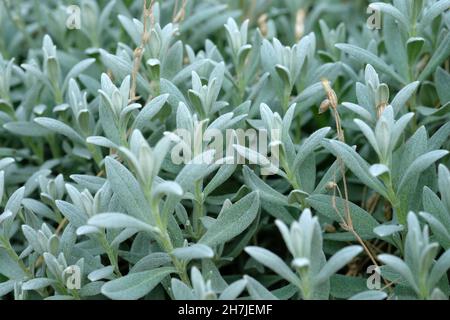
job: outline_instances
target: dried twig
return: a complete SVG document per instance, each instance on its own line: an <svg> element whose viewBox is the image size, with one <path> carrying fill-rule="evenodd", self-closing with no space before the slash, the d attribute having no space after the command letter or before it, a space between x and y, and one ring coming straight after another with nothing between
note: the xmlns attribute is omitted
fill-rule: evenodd
<svg viewBox="0 0 450 320"><path fill-rule="evenodd" d="M135 101L141 98L136 96L137 76L141 63L143 55L144 49L150 38L151 33L149 32L147 22L150 19L152 27L154 24L154 19L153 10L154 0L151 0L150 4L147 8L147 0L143 0L143 18L142 16L143 24L143 32L141 38L141 43L134 51L133 68L131 78L130 101Z"/></svg>
<svg viewBox="0 0 450 320"><path fill-rule="evenodd" d="M377 267L379 266L372 252L367 245L354 228L350 212L349 203L348 186L347 186L345 165L341 157L337 157L339 164L339 168L341 172L344 189L344 194L343 196L337 184L336 177L336 172L334 175L334 185L336 186L332 200L332 204L333 208L341 219L343 229L352 233L361 245L373 264ZM338 98L327 79L322 79L322 84L328 98L320 105L320 113L324 112L331 107L334 114L335 122L339 141L345 142L344 132L341 125L341 121L338 110ZM336 203L336 189L340 195L344 200L345 219L340 213Z"/></svg>
<svg viewBox="0 0 450 320"><path fill-rule="evenodd" d="M185 17L185 9L187 4L187 0L182 0L182 2L180 10L178 10L178 0L176 0L173 13L172 22L174 23L178 23L183 21Z"/></svg>

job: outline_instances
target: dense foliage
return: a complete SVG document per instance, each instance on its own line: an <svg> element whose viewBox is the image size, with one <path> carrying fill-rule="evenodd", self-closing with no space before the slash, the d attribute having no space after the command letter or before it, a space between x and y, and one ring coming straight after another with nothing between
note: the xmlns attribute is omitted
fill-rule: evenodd
<svg viewBox="0 0 450 320"><path fill-rule="evenodd" d="M20 1L0 0L0 298L24 299L449 299L450 290L447 272L450 266L450 45L450 0L397 0L382 2L325 0L217 0L113 1L73 0ZM263 155L238 134L245 129L266 133L269 152ZM220 150L209 148L211 140L200 138L209 130L229 135ZM173 149L178 147L189 160L175 163ZM191 143L186 143L176 131L183 129Z"/></svg>

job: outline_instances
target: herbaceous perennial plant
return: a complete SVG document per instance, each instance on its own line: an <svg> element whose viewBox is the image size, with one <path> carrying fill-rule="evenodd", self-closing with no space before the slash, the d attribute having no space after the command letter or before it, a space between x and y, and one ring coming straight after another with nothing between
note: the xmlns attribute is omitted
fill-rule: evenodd
<svg viewBox="0 0 450 320"><path fill-rule="evenodd" d="M450 295L448 272L450 265L450 36L450 0L339 1L279 0L220 1L172 0L165 1L119 0L107 1L79 0L18 1L0 0L0 297L19 299L448 299Z"/></svg>

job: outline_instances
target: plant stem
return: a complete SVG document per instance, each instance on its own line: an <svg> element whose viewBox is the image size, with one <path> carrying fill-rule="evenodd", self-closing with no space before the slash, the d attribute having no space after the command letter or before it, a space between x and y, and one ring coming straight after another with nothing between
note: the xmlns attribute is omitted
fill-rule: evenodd
<svg viewBox="0 0 450 320"><path fill-rule="evenodd" d="M195 183L195 200L193 200L193 229L196 236L196 238L200 238L202 234L202 230L201 219L204 215L203 201L202 190L202 181L200 180Z"/></svg>
<svg viewBox="0 0 450 320"><path fill-rule="evenodd" d="M107 240L106 236L104 233L100 235L100 242L107 255L109 260L111 264L114 268L114 270L117 276L121 277L122 276L120 271L117 259L115 253L113 252L113 248L112 248Z"/></svg>
<svg viewBox="0 0 450 320"><path fill-rule="evenodd" d="M186 263L179 260L179 259L172 255L174 249L167 227L167 221L165 224L162 220L161 217L158 203L152 202L150 196L151 192L147 187L147 191L145 193L147 200L150 205L152 213L156 226L161 232L157 235L157 240L164 251L170 255L172 262L178 273L181 279L185 284L190 286L190 281L187 272L186 267Z"/></svg>

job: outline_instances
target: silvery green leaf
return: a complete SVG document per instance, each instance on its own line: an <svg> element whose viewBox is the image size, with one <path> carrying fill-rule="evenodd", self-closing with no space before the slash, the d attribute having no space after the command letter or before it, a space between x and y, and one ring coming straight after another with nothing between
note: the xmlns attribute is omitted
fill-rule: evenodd
<svg viewBox="0 0 450 320"><path fill-rule="evenodd" d="M108 266L103 268L95 270L88 274L88 276L87 276L90 281L97 281L102 279L106 279L112 275L114 271L114 267L112 266Z"/></svg>
<svg viewBox="0 0 450 320"><path fill-rule="evenodd" d="M309 107L315 103L318 102L319 104L322 98L323 100L323 88L322 83L319 82L312 84L303 90L297 97L292 100L292 103L298 103L302 102L299 106L299 111L304 111L305 108Z"/></svg>
<svg viewBox="0 0 450 320"><path fill-rule="evenodd" d="M182 68L183 60L183 44L181 41L177 41L170 47L168 51L163 60L163 63L161 69L161 76L165 78L172 78Z"/></svg>
<svg viewBox="0 0 450 320"><path fill-rule="evenodd" d="M132 228L125 228L117 235L111 243L111 246L114 247L118 246L122 243L129 239L139 232L139 230Z"/></svg>
<svg viewBox="0 0 450 320"><path fill-rule="evenodd" d="M47 278L35 278L33 279L26 281L28 282L23 283L22 288L24 290L37 290L42 289L57 283L55 280Z"/></svg>
<svg viewBox="0 0 450 320"><path fill-rule="evenodd" d="M415 182L418 178L420 174L435 162L447 155L449 152L446 150L436 150L427 153L418 157L408 168L401 180L398 187L398 194L406 196L405 195L415 186Z"/></svg>
<svg viewBox="0 0 450 320"><path fill-rule="evenodd" d="M40 177L44 177L44 178L50 175L51 171L47 169L42 169L33 173L28 179L24 186L25 186L25 196L28 196L36 190L39 186L39 181ZM59 161L57 161L53 163L57 163Z"/></svg>
<svg viewBox="0 0 450 320"><path fill-rule="evenodd" d="M370 291L365 291L357 294L348 299L350 300L382 300L386 299L387 295L385 292L377 290L368 290Z"/></svg>
<svg viewBox="0 0 450 320"><path fill-rule="evenodd" d="M195 300L196 298L194 295L193 290L184 283L178 279L172 278L171 281L171 287L172 293L174 296L175 300Z"/></svg>
<svg viewBox="0 0 450 320"><path fill-rule="evenodd" d="M0 203L2 202L4 191L4 171L0 171Z"/></svg>
<svg viewBox="0 0 450 320"><path fill-rule="evenodd" d="M408 38L407 45L408 61L412 62L411 63L415 62L415 61L419 55L425 42L425 39L420 37L413 37L409 39Z"/></svg>
<svg viewBox="0 0 450 320"><path fill-rule="evenodd" d="M289 135L289 131L292 125L292 122L295 116L295 113L297 108L297 104L295 103L293 103L286 112L283 118L282 124L283 132L283 136L285 136Z"/></svg>
<svg viewBox="0 0 450 320"><path fill-rule="evenodd" d="M380 154L380 150L375 134L371 128L363 121L358 119L354 119L354 121L360 129L375 151L379 156Z"/></svg>
<svg viewBox="0 0 450 320"><path fill-rule="evenodd" d="M256 217L258 212L260 203L259 199L259 195L257 192L253 192L223 211L218 217L214 224L209 227L207 231L200 240L199 243L205 244L212 247L226 242L238 235L250 226L250 225Z"/></svg>
<svg viewBox="0 0 450 320"><path fill-rule="evenodd" d="M375 227L373 231L376 234L380 237L387 237L402 231L404 230L404 226L402 225L382 225Z"/></svg>
<svg viewBox="0 0 450 320"><path fill-rule="evenodd" d="M49 272L57 279L61 280L64 272L64 267L56 257L51 254L45 251L43 255L44 259L44 260Z"/></svg>
<svg viewBox="0 0 450 320"><path fill-rule="evenodd" d="M450 34L447 34L438 47L435 51L430 60L425 68L420 74L419 78L418 79L419 81L423 81L427 79L442 62L448 57L448 53L450 49Z"/></svg>
<svg viewBox="0 0 450 320"><path fill-rule="evenodd" d="M48 300L50 301L57 300L55 301L71 300L75 300L75 298L71 295L53 295L55 296L50 296L45 298L44 300Z"/></svg>
<svg viewBox="0 0 450 320"><path fill-rule="evenodd" d="M139 272L157 268L170 264L172 261L172 259L169 254L168 254L164 252L153 252L139 260L131 269L130 272Z"/></svg>
<svg viewBox="0 0 450 320"><path fill-rule="evenodd" d="M208 130L216 129L217 130L223 130L229 127L230 120L233 118L234 114L231 112L219 116L216 120L215 120L208 126Z"/></svg>
<svg viewBox="0 0 450 320"><path fill-rule="evenodd" d="M99 50L103 62L112 72L117 78L122 79L129 75L130 71L132 68L132 64L128 62L123 58L115 55L113 55L102 49ZM149 91L148 81L143 77L141 73L137 73L137 83L138 89L144 91L142 92L148 93Z"/></svg>
<svg viewBox="0 0 450 320"><path fill-rule="evenodd" d="M38 117L40 118L35 118L34 121L43 127L56 133L58 133L67 137L73 141L82 145L84 145L85 141L83 137L78 134L77 132L67 125L57 120L50 118L42 117Z"/></svg>
<svg viewBox="0 0 450 320"><path fill-rule="evenodd" d="M403 13L395 7L393 5L380 2L375 2L377 3L372 3L371 2L370 7L378 11L384 12L385 13L391 16L399 22L405 30L409 30L409 23L407 19Z"/></svg>
<svg viewBox="0 0 450 320"><path fill-rule="evenodd" d="M219 300L234 300L238 298L239 296L244 290L247 284L247 282L245 279L241 279L236 281L231 284L223 291L219 297Z"/></svg>
<svg viewBox="0 0 450 320"><path fill-rule="evenodd" d="M173 85L178 85L190 77L192 72L197 70L202 67L206 64L210 62L208 61L210 60L204 59L193 62L192 64L191 64L185 67L175 75L172 79L171 83L175 84Z"/></svg>
<svg viewBox="0 0 450 320"><path fill-rule="evenodd" d="M197 156L187 163L183 168L178 174L175 180L181 187L185 192L190 191L194 183L195 182L203 178L210 173L210 168L213 161L215 150L208 150Z"/></svg>
<svg viewBox="0 0 450 320"><path fill-rule="evenodd" d="M372 176L376 177L380 176L385 173L389 172L389 168L386 165L382 164L374 164L369 168L369 172L370 172Z"/></svg>
<svg viewBox="0 0 450 320"><path fill-rule="evenodd" d="M390 267L400 274L408 283L414 290L418 291L418 289L414 279L414 277L411 271L404 261L397 257L392 255L384 254L380 254L382 255L378 255L378 259L383 263Z"/></svg>
<svg viewBox="0 0 450 320"><path fill-rule="evenodd" d="M292 262L292 266L296 267L297 268L303 268L308 267L310 266L310 262L309 259L305 258L295 258Z"/></svg>
<svg viewBox="0 0 450 320"><path fill-rule="evenodd" d="M310 196L306 199L307 203L321 214L334 221L342 222L342 217L345 217L346 209L345 200L341 198L337 198L333 199L333 197L329 195L322 195L319 194ZM354 228L363 239L365 238L369 239L375 237L373 229L379 225L379 224L368 212L349 201L348 205ZM336 208L340 215L339 216L335 209Z"/></svg>
<svg viewBox="0 0 450 320"><path fill-rule="evenodd" d="M430 298L430 300L439 300L448 301L448 296L438 288L434 288L432 292Z"/></svg>
<svg viewBox="0 0 450 320"><path fill-rule="evenodd" d="M297 189L293 190L289 193L288 199L287 199L289 204L293 204L297 203L301 204L303 200L307 198L310 194L307 193L307 192Z"/></svg>
<svg viewBox="0 0 450 320"><path fill-rule="evenodd" d="M13 213L9 210L7 210L1 214L0 215L0 224L4 221L12 217L13 217Z"/></svg>
<svg viewBox="0 0 450 320"><path fill-rule="evenodd" d="M217 4L203 9L188 17L182 22L182 26L181 27L186 30L189 30L205 21L214 17L225 10L228 6L224 4Z"/></svg>
<svg viewBox="0 0 450 320"><path fill-rule="evenodd" d="M435 75L435 83L437 92L440 99L441 105L443 105L447 102L450 101L450 93L447 89L450 85L450 74L446 71L443 69L439 67L436 72Z"/></svg>
<svg viewBox="0 0 450 320"><path fill-rule="evenodd" d="M72 204L64 201L58 200L55 203L57 207L61 212L70 222L72 224L76 227L80 227L86 224L88 217L86 213Z"/></svg>
<svg viewBox="0 0 450 320"><path fill-rule="evenodd" d="M147 221L152 222L151 216L149 213L149 207L144 195L137 181L131 173L122 164L110 157L106 157L105 163L108 181L109 181L113 190L121 200L123 207L127 210L129 214L143 221Z"/></svg>
<svg viewBox="0 0 450 320"><path fill-rule="evenodd" d="M428 151L436 150L442 147L447 140L450 135L450 123L447 123L440 128L439 128L433 136L429 139L428 144Z"/></svg>
<svg viewBox="0 0 450 320"><path fill-rule="evenodd" d="M276 204L283 206L287 204L287 197L280 193L276 190L271 187L267 184L260 178L248 167L244 166L243 170L244 180L247 186L254 191L259 191L261 198Z"/></svg>
<svg viewBox="0 0 450 320"><path fill-rule="evenodd" d="M391 138L390 144L392 148L394 148L398 142L400 138L404 132L406 127L411 120L414 116L414 113L408 113L404 115L401 118L395 122Z"/></svg>
<svg viewBox="0 0 450 320"><path fill-rule="evenodd" d="M1 283L0 284L0 297L2 297L6 295L12 291L14 290L14 286L16 281L14 280L8 280Z"/></svg>
<svg viewBox="0 0 450 320"><path fill-rule="evenodd" d="M41 242L38 236L38 234L34 229L27 225L22 225L22 231L29 244L33 247L34 250L40 254L43 254L46 250L47 249L44 243Z"/></svg>
<svg viewBox="0 0 450 320"><path fill-rule="evenodd" d="M331 277L330 281L331 287L331 295L336 298L343 299L347 299L358 293L363 292L367 290L367 280L363 278L340 275L341 274L336 274Z"/></svg>
<svg viewBox="0 0 450 320"><path fill-rule="evenodd" d="M450 248L450 234L447 229L442 222L432 215L426 212L420 212L419 214L426 222L430 227L437 241L446 249Z"/></svg>
<svg viewBox="0 0 450 320"><path fill-rule="evenodd" d="M13 260L11 258L3 247L0 247L0 274L1 274L10 279L17 280L23 280L26 275L23 270L19 267L17 263Z"/></svg>
<svg viewBox="0 0 450 320"><path fill-rule="evenodd" d="M281 65L277 64L276 66L275 64L275 69L278 75L282 80L284 84L285 87L290 88L291 84L291 76L289 70L285 67Z"/></svg>
<svg viewBox="0 0 450 320"><path fill-rule="evenodd" d="M120 15L119 13L118 18L120 22L126 31L127 33L132 39L135 44L135 45L139 45L141 40L140 32L139 31L135 23L133 23L133 19L121 14Z"/></svg>
<svg viewBox="0 0 450 320"><path fill-rule="evenodd" d="M440 164L438 168L438 184L442 199L442 202L447 206L445 207L450 208L450 195L445 191L450 189L450 173L449 169L442 164Z"/></svg>
<svg viewBox="0 0 450 320"><path fill-rule="evenodd" d="M228 164L230 165L225 164L220 167L218 171L206 186L203 191L206 197L207 196L211 193L230 178L236 169L237 166L233 164Z"/></svg>
<svg viewBox="0 0 450 320"><path fill-rule="evenodd" d="M432 21L444 12L450 7L450 1L448 0L443 0L435 2L434 2L424 13L420 22L420 28L424 29L431 25Z"/></svg>
<svg viewBox="0 0 450 320"><path fill-rule="evenodd" d="M320 129L315 132L309 137L305 141L300 147L298 151L297 155L292 166L292 170L297 170L303 162L320 144L320 143L325 137L331 129L329 126L324 128Z"/></svg>
<svg viewBox="0 0 450 320"><path fill-rule="evenodd" d="M450 103L447 103L442 107L438 109L434 108L422 107L418 107L417 110L419 113L427 117L441 117L447 115L450 110Z"/></svg>
<svg viewBox="0 0 450 320"><path fill-rule="evenodd" d="M208 229L213 225L216 220L217 219L211 218L213 217L209 217L205 216L207 217L202 217L201 220L202 225L207 229Z"/></svg>
<svg viewBox="0 0 450 320"><path fill-rule="evenodd" d="M208 81L211 88L210 89L210 96L208 96L208 100L211 101L216 101L220 92L223 83L225 71L225 64L222 60L222 62L217 63L211 73ZM213 80L216 79L215 81Z"/></svg>
<svg viewBox="0 0 450 320"><path fill-rule="evenodd" d="M383 28L384 44L386 47L387 54L389 58L389 62L391 63L393 68L406 80L409 76L409 64L415 63L415 61L409 60L404 38L404 34L398 24L396 20L390 16L384 14L383 24ZM399 32L391 32L392 29L399 29ZM379 14L382 15L381 11Z"/></svg>
<svg viewBox="0 0 450 320"><path fill-rule="evenodd" d="M97 192L105 183L106 179L104 178L95 176L87 175L74 174L69 177L76 182L76 183L82 187L87 189L91 192Z"/></svg>
<svg viewBox="0 0 450 320"><path fill-rule="evenodd" d="M44 136L48 135L51 131L37 124L38 123L23 121L18 121L14 122L9 122L3 125L4 128L10 132L17 135L31 137L35 137Z"/></svg>
<svg viewBox="0 0 450 320"><path fill-rule="evenodd" d="M8 158L4 158L0 160L0 170L4 170L3 169L15 162L14 158L6 157ZM4 172L2 171L3 173L4 175Z"/></svg>
<svg viewBox="0 0 450 320"><path fill-rule="evenodd" d="M300 280L286 264L285 264L281 258L270 251L262 248L252 246L250 247L246 247L245 250L250 256L279 275L291 283L296 285L300 285Z"/></svg>
<svg viewBox="0 0 450 320"><path fill-rule="evenodd" d="M52 86L50 82L48 77L34 65L30 64L22 64L21 67L28 72L34 76L47 86L49 88L53 87Z"/></svg>
<svg viewBox="0 0 450 320"><path fill-rule="evenodd" d="M138 110L142 107L141 105L137 103L133 103L128 105L120 111L119 120L119 122L123 123L127 123L126 122L129 116L133 111Z"/></svg>
<svg viewBox="0 0 450 320"><path fill-rule="evenodd" d="M102 281L98 281L94 282L88 283L81 288L79 292L80 296L83 297L92 297L97 296L101 294L101 287L103 286L104 282Z"/></svg>
<svg viewBox="0 0 450 320"><path fill-rule="evenodd" d="M380 181L369 173L369 166L366 161L359 156L354 149L343 143L339 141L327 140L322 140L322 144L331 152L336 156L342 158L342 160L351 171L365 184L379 193L385 197L387 197L386 193L385 188Z"/></svg>
<svg viewBox="0 0 450 320"><path fill-rule="evenodd" d="M380 80L378 76L378 74L372 66L371 64L367 64L366 67L366 69L364 71L364 77L366 81L366 82L372 89L376 89L378 88L380 84Z"/></svg>
<svg viewBox="0 0 450 320"><path fill-rule="evenodd" d="M405 107L410 98L411 98L416 91L420 84L420 83L421 82L417 81L411 83L407 85L399 91L392 101L391 104L394 110L394 115L397 115L400 110Z"/></svg>
<svg viewBox="0 0 450 320"><path fill-rule="evenodd" d="M96 61L92 58L88 58L79 62L75 65L72 68L67 74L65 79L61 90L64 92L67 86L70 79L75 78Z"/></svg>
<svg viewBox="0 0 450 320"><path fill-rule="evenodd" d="M187 102L184 96L180 90L171 82L170 81L163 78L161 78L160 81L160 90L162 94L169 94L167 101L172 107L172 108L176 109L178 106L180 102L187 104Z"/></svg>
<svg viewBox="0 0 450 320"><path fill-rule="evenodd" d="M176 257L183 260L201 259L208 258L213 258L214 254L214 252L209 246L201 244L194 244L192 245L187 247L177 248L172 251L172 254Z"/></svg>
<svg viewBox="0 0 450 320"><path fill-rule="evenodd" d="M343 107L344 107L348 109L357 114L364 119L364 120L369 122L372 121L372 115L367 110L360 106L356 104L348 102L344 102L343 104L342 102Z"/></svg>
<svg viewBox="0 0 450 320"><path fill-rule="evenodd" d="M270 164L270 160L268 159L263 155L249 148L236 144L233 145L233 146L235 150L239 153L239 155L250 161L251 164L257 164L263 166L269 166Z"/></svg>
<svg viewBox="0 0 450 320"><path fill-rule="evenodd" d="M326 263L322 268L319 273L316 277L315 280L318 284L327 280L335 273L347 264L360 253L363 251L362 246L349 246L336 252Z"/></svg>
<svg viewBox="0 0 450 320"><path fill-rule="evenodd" d="M173 195L179 197L183 196L183 191L181 187L178 183L171 181L166 181L159 183L152 191L152 197L155 199L159 199L164 195Z"/></svg>
<svg viewBox="0 0 450 320"><path fill-rule="evenodd" d="M114 143L110 140L104 137L100 136L91 136L86 139L86 141L87 143L103 147L115 149L116 149L120 148Z"/></svg>
<svg viewBox="0 0 450 320"><path fill-rule="evenodd" d="M43 203L31 198L24 198L22 202L23 206L38 215L44 217L51 219L55 219L55 213L48 207L44 204Z"/></svg>
<svg viewBox="0 0 450 320"><path fill-rule="evenodd" d="M383 60L372 53L366 50L353 45L347 44L336 44L335 46L342 51L349 54L357 59L360 63L369 63L381 72L388 74L390 76L397 81L403 84L406 81L394 71L390 66L386 64Z"/></svg>
<svg viewBox="0 0 450 320"><path fill-rule="evenodd" d="M110 299L119 300L135 300L144 296L154 289L166 276L176 272L172 267L164 267L162 268L154 269L152 270L129 274L123 277L110 281L103 285L101 292Z"/></svg>
<svg viewBox="0 0 450 320"><path fill-rule="evenodd" d="M450 268L450 250L446 250L445 253L441 255L432 268L431 273L429 277L428 282L429 287L433 288L446 273Z"/></svg>
<svg viewBox="0 0 450 320"><path fill-rule="evenodd" d="M18 189L11 195L6 203L5 207L5 211L7 210L11 211L14 216L19 212L24 195L25 189L25 187L22 187Z"/></svg>
<svg viewBox="0 0 450 320"><path fill-rule="evenodd" d="M121 228L131 228L143 231L154 233L158 233L159 229L154 227L135 218L131 216L125 214L119 213L100 213L102 214L97 214L88 220L88 224L94 226L101 228L114 228L112 229Z"/></svg>
<svg viewBox="0 0 450 320"><path fill-rule="evenodd" d="M193 125L194 121L191 112L185 103L181 102L180 102L177 109L176 118L177 128L186 130L190 133L194 131L194 127Z"/></svg>
<svg viewBox="0 0 450 320"><path fill-rule="evenodd" d="M277 300L279 299L268 290L260 283L258 281L251 277L246 275L244 279L247 283L247 289L252 299L257 300Z"/></svg>
<svg viewBox="0 0 450 320"><path fill-rule="evenodd" d="M133 128L143 130L146 126L153 118L162 108L166 102L170 94L163 94L153 99L141 109L135 120L134 119Z"/></svg>

